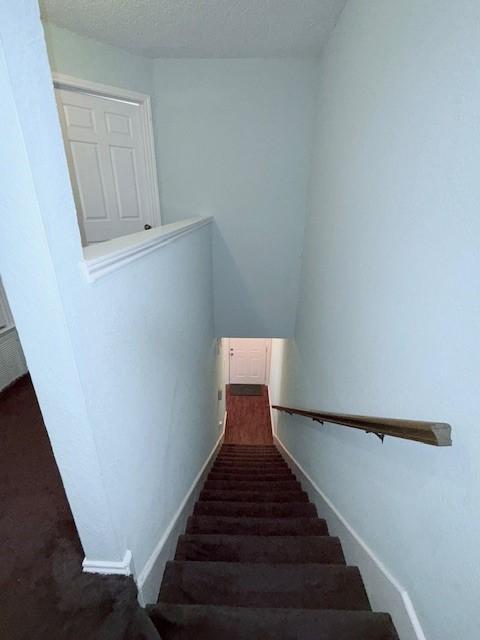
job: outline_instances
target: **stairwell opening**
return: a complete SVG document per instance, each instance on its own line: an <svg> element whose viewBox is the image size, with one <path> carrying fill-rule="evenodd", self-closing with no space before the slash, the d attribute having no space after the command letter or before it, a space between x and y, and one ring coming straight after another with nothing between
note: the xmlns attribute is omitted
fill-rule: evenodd
<svg viewBox="0 0 480 640"><path fill-rule="evenodd" d="M273 445L273 418L271 410L272 398L277 399L279 391L281 360L278 356L283 349L283 339L271 338L248 338L227 337L220 339L220 347L222 354L222 364L220 368L218 392L222 408L226 413L225 444L256 445Z"/></svg>

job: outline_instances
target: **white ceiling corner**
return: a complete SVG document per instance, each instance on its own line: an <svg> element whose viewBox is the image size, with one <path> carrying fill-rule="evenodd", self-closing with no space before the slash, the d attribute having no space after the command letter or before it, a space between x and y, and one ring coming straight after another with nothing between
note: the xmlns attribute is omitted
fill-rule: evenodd
<svg viewBox="0 0 480 640"><path fill-rule="evenodd" d="M55 24L85 36L149 57L245 58L254 57L305 57L318 55L347 0L40 0L42 17Z"/></svg>

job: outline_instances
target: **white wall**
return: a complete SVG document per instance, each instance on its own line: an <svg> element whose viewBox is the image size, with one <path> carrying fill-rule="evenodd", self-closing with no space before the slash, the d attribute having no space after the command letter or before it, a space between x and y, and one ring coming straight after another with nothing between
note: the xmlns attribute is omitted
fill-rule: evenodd
<svg viewBox="0 0 480 640"><path fill-rule="evenodd" d="M337 426L322 427L310 421L281 417L279 431L282 440L360 536L409 593L428 640L477 637L480 590L480 489L478 424L479 420L480 320L479 274L480 130L478 123L480 96L480 4L467 0L452 3L445 0L350 0L322 56L318 78L319 91L316 145L311 182L311 209L305 236L305 254L295 339L288 342L284 367L284 402L313 409L451 422L453 429L453 447L441 449L387 437L383 446L376 437Z"/></svg>
<svg viewBox="0 0 480 640"><path fill-rule="evenodd" d="M136 55L122 49L77 34L48 22L44 20L43 24L50 65L53 71L79 78L152 95L153 91L153 63L151 59Z"/></svg>
<svg viewBox="0 0 480 640"><path fill-rule="evenodd" d="M81 78L143 92L152 96L162 217L168 223L199 215L215 215L214 244L215 319L217 336L231 335L249 337L291 336L293 332L306 207L306 188L310 158L314 107L314 61L293 59L213 60L151 60L70 32L47 22L44 29L52 70Z"/></svg>
<svg viewBox="0 0 480 640"><path fill-rule="evenodd" d="M79 283L78 289L69 293L72 338L98 438L100 457L104 460L105 478L119 524L124 530L126 548L133 550L136 568L141 569L154 545L158 541L220 433L217 417L217 403L215 383L216 346L213 331L213 297L211 263L210 230L208 226L156 252L88 288Z"/></svg>
<svg viewBox="0 0 480 640"><path fill-rule="evenodd" d="M210 227L206 226L90 284L79 268L82 252L38 10L34 0L21 2L2 6L0 13L0 63L2 142L0 158L0 267L55 455L87 557L94 560L120 561L126 549L132 550L136 573L140 572L219 436L215 379L216 358L213 325L213 295Z"/></svg>
<svg viewBox="0 0 480 640"><path fill-rule="evenodd" d="M289 336L293 333L306 205L306 190L312 133L314 94L314 62L309 60L154 60L155 101L154 108L162 214L168 223L195 215L215 215L214 250L215 305L216 334L220 336L253 337Z"/></svg>
<svg viewBox="0 0 480 640"><path fill-rule="evenodd" d="M272 339L270 361L270 376L268 385L269 387L269 397L271 405L281 404L282 394L282 387L284 376L283 368L285 356L284 355L287 342L285 339L276 338ZM274 434L276 431L279 415L276 410L272 410L272 427Z"/></svg>
<svg viewBox="0 0 480 640"><path fill-rule="evenodd" d="M218 417L219 425L223 430L226 408L226 399L225 386L228 382L228 340L223 338L217 338L217 345L216 378L217 398L219 393L221 397L218 403Z"/></svg>

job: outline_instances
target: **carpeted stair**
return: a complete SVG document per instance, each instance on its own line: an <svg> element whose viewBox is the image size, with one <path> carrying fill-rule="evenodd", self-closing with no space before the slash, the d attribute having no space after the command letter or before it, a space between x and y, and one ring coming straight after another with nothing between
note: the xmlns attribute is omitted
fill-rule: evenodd
<svg viewBox="0 0 480 640"><path fill-rule="evenodd" d="M187 525L186 533L179 538L175 559L167 564L157 605L150 610L151 617L163 640L399 640L389 614L372 612L360 573L356 567L347 566L339 539L329 536L326 522L318 518L316 509L274 446L224 445L217 457Z"/></svg>

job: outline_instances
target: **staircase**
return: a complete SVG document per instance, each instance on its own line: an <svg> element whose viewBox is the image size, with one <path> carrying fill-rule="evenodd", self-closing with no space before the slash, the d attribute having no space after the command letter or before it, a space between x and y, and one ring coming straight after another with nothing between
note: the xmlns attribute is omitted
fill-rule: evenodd
<svg viewBox="0 0 480 640"><path fill-rule="evenodd" d="M163 640L399 640L389 614L372 612L358 568L346 565L339 538L328 536L327 522L318 518L316 509L274 446L223 445L187 525L186 533L179 538L175 559L167 564L157 604L149 613Z"/></svg>

